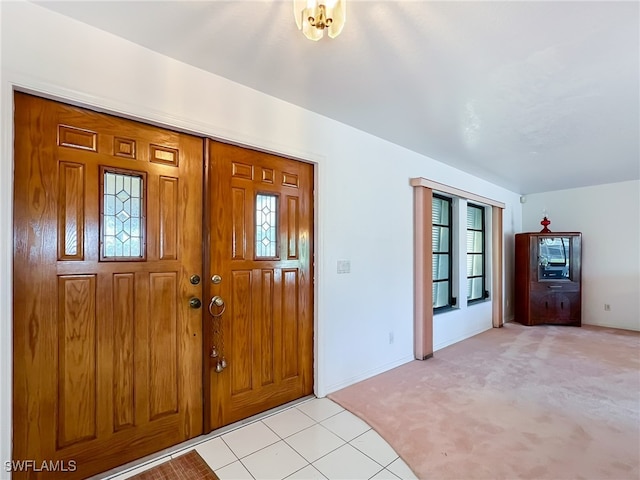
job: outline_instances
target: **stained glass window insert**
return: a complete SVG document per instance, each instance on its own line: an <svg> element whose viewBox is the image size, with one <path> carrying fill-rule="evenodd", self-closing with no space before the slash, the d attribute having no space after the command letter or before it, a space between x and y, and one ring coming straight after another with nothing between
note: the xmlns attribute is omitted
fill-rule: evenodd
<svg viewBox="0 0 640 480"><path fill-rule="evenodd" d="M255 241L255 257L261 257L272 258L277 257L277 231L278 209L278 199L277 195L261 194L256 195L256 216Z"/></svg>
<svg viewBox="0 0 640 480"><path fill-rule="evenodd" d="M104 170L103 175L103 182L102 255L103 259L119 259L123 258L138 259L143 258L144 237L143 204L143 194L144 190L143 177L132 173L124 173Z"/></svg>

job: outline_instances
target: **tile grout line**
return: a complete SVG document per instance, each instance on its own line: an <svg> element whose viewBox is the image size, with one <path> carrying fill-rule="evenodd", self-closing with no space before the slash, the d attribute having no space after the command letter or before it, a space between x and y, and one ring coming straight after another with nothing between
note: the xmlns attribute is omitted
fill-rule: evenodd
<svg viewBox="0 0 640 480"><path fill-rule="evenodd" d="M387 469L387 466L394 462L396 459L400 458L399 454L390 446L383 437L371 427L365 432L364 432L356 437L351 441L353 441L369 432L369 431L373 431L377 435L393 450L396 456L389 464L385 465L383 465L383 468ZM353 447L361 453L380 465L382 465L381 463L373 458L365 452L359 449L356 445L352 445Z"/></svg>
<svg viewBox="0 0 640 480"><path fill-rule="evenodd" d="M215 438L220 438L237 460L227 463L223 468L230 465L236 461L240 461L242 465L246 468L242 460L243 459L273 445L279 441L285 441L285 439L265 423L264 420L294 409L298 410L301 413L312 420L316 424L319 422L307 415L297 407L299 406L317 399L318 398L311 398L301 402L290 406L279 411L276 411L262 417L238 426L226 432L221 433L219 436L215 436L207 440L208 441L212 440ZM261 423L270 431L279 438L279 440L264 446L255 451L241 457L235 452L231 446L223 437L232 432L257 423ZM289 436L296 435L297 431ZM204 443L206 442L202 442L197 445Z"/></svg>
<svg viewBox="0 0 640 480"><path fill-rule="evenodd" d="M308 418L312 420L314 424L304 428L285 437L281 436L264 422L265 419L291 409L287 409L282 411L247 424L242 427L255 423L260 422L280 440L269 444L261 448L242 457L238 456L227 442L222 439L241 464L253 478L255 478L243 460L254 454L259 452L281 441L302 458L306 465L288 475L286 478L301 470L310 466L319 471L307 458L286 440L297 434L316 426L320 426L330 433L340 439L343 443L339 446L323 455L313 462L317 461L329 454L349 443L327 427L321 424L321 423L347 410L341 408L341 410L321 420L317 420L298 408L298 404L291 407L297 410ZM320 472L323 476L325 475Z"/></svg>
<svg viewBox="0 0 640 480"><path fill-rule="evenodd" d="M174 456L179 456L188 453L188 451L195 450L198 446L237 430L249 425L292 409L304 404L318 399L318 397L308 396L301 399L292 401L288 405L274 408L271 412L259 414L252 420L246 419L235 424L229 425L203 435L201 440L196 441L185 447L148 460L113 474L103 476L106 472L99 474L94 478L97 480L120 480L120 478L136 470L156 463L160 464L172 460ZM233 450L224 442L238 461L240 460ZM195 439L187 440L187 442L192 441ZM142 472L148 470L143 468Z"/></svg>
<svg viewBox="0 0 640 480"><path fill-rule="evenodd" d="M223 438L226 435L232 431L228 432L220 436L220 437L237 459L241 461L243 459L273 445L279 441L283 441L293 449L297 453L302 456L296 449L285 440L304 431L305 431L317 425L320 426L342 440L345 443L349 443L348 442L325 426L321 424L321 422L300 411L302 413L313 421L315 425L311 425L289 435L285 437L283 437L273 430L268 424L264 423L263 419L258 419L253 422L250 422L238 428L245 427L260 422L280 439L278 441L268 444L250 453L240 457ZM325 421L343 412L337 412L337 413L329 416L322 420ZM286 411L290 409L286 409L269 416L273 416ZM293 406L292 408L297 408L297 406ZM236 429L231 431L238 430Z"/></svg>
<svg viewBox="0 0 640 480"><path fill-rule="evenodd" d="M343 437L322 422L328 421L337 416L349 411L341 407L338 411L318 420L298 407L318 399L311 398L301 402L259 417L247 422L236 425L226 431L220 432L184 448L147 462L147 464L157 462L164 463L191 451L197 451L197 448L220 437L224 446L231 452L233 460L217 468L217 472L237 462L248 474L253 480L258 479L245 463L247 458L280 442L301 458L304 465L279 480L288 478L305 469L310 467L323 476L326 476L314 464L341 448L348 445L380 468L368 480L386 471L395 478L399 477L387 468L401 458L393 448L389 446L396 456L385 465L360 449L353 443L365 435L373 431L375 435L383 439L368 423L363 422L367 429L349 440ZM341 444L311 462L287 440L317 425L321 426L323 430L340 440ZM229 434L259 423L277 439L256 450L241 457L233 450L225 438ZM279 434L276 429L270 426L265 420L295 410L313 423L295 432L284 435ZM106 479L118 480L119 476L143 466L141 465ZM289 423L285 420L282 424L287 432L287 425L293 425L295 429L296 422ZM319 409L320 417L322 417L322 409Z"/></svg>

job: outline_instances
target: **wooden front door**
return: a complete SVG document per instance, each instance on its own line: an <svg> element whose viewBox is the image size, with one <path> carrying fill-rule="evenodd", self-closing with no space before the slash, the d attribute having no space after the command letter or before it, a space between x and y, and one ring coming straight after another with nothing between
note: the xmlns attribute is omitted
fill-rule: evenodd
<svg viewBox="0 0 640 480"><path fill-rule="evenodd" d="M14 275L13 460L35 460L27 474L14 473L14 478L84 478L202 434L202 309L190 308L190 298L201 298L202 284L191 284L190 275L202 275L202 197L203 143L201 139L22 94L15 94Z"/></svg>
<svg viewBox="0 0 640 480"><path fill-rule="evenodd" d="M313 383L313 165L212 141L207 141L207 193L205 199L209 246L206 250L208 270L205 292L206 305L205 338L205 393L205 431L228 424L312 393ZM219 305L210 301L217 297Z"/></svg>

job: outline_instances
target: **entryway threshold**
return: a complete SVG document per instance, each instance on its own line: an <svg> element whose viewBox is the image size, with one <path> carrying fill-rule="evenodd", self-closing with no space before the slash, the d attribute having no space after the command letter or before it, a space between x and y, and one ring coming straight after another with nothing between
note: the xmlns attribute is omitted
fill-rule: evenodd
<svg viewBox="0 0 640 480"><path fill-rule="evenodd" d="M124 474L135 469L151 464L167 457L179 455L188 451L200 444L247 425L276 414L293 407L300 405L316 398L316 395L309 395L247 418L242 420L215 430L205 435L199 436L168 448L134 461L91 477L87 480L108 480Z"/></svg>

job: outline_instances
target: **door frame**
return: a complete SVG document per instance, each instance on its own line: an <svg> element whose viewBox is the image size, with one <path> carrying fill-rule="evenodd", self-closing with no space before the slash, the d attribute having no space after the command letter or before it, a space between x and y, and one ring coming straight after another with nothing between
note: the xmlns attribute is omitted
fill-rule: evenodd
<svg viewBox="0 0 640 480"><path fill-rule="evenodd" d="M319 206L318 196L320 175L319 162L326 158L324 154L300 151L293 149L287 150L286 146L271 144L265 139L250 138L241 132L217 131L220 127L175 117L164 111L160 111L143 105L120 102L112 98L64 88L59 85L13 72L2 72L0 83L0 203L9 207L0 209L0 378L4 380L0 384L0 469L4 472L4 462L12 459L13 379L13 233L14 183L13 173L14 155L14 91L23 92L51 100L201 137L207 137L211 139L277 155L313 165L314 171L313 201L314 241L313 281L313 391L318 398L326 395L322 368L323 360L318 347L323 340L324 334L318 322L322 294L319 278L322 269L319 252L323 251L323 239L319 232Z"/></svg>

